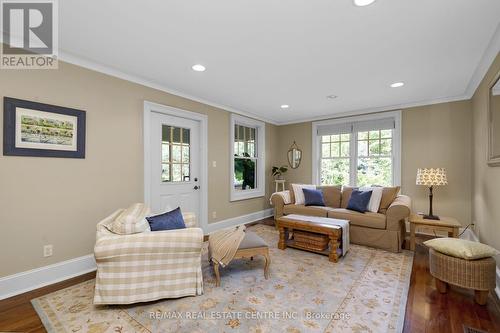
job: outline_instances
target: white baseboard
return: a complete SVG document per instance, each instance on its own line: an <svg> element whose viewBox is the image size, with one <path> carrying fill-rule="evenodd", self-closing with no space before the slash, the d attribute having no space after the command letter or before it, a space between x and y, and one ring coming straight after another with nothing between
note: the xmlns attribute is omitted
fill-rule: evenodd
<svg viewBox="0 0 500 333"><path fill-rule="evenodd" d="M215 231L233 226L245 224L257 221L268 217L273 216L274 212L275 211L271 208L253 213L232 218L212 223L208 224L207 228L206 233L211 233Z"/></svg>
<svg viewBox="0 0 500 333"><path fill-rule="evenodd" d="M42 267L0 278L0 300L8 298L68 279L97 270L93 253L85 256L80 257ZM273 216L273 208L268 209L245 215L232 218L209 224L205 232L210 233L223 228L254 222L268 217Z"/></svg>
<svg viewBox="0 0 500 333"><path fill-rule="evenodd" d="M4 277L0 278L0 300L5 299L20 294L36 289L59 282L96 270L96 266L94 254L87 255L46 266Z"/></svg>

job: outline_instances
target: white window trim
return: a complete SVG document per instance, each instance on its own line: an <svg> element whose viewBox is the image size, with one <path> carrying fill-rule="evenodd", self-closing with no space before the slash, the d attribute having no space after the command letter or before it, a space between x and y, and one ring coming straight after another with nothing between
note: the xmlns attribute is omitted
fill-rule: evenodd
<svg viewBox="0 0 500 333"><path fill-rule="evenodd" d="M230 201L236 201L265 196L265 142L265 122L260 121L234 114L231 114L230 121L230 138L229 142L230 146L230 170L229 174L230 178L229 184L230 188ZM257 152L257 159L258 159L256 180L257 182L257 189L240 191L235 190L233 182L234 178L234 129L235 125L241 125L256 128L256 132L257 144L255 148Z"/></svg>
<svg viewBox="0 0 500 333"><path fill-rule="evenodd" d="M357 116L332 119L314 122L312 124L312 184L320 185L320 170L321 162L320 149L321 137L317 135L317 133L319 126L341 124L351 122L379 120L380 119L393 118L395 122L395 128L393 131L393 176L393 182L394 186L401 186L401 139L402 135L401 122L402 114L401 110L396 111L386 112ZM351 144L351 156L357 156L357 147ZM353 184L357 176L351 172L350 177L350 183Z"/></svg>

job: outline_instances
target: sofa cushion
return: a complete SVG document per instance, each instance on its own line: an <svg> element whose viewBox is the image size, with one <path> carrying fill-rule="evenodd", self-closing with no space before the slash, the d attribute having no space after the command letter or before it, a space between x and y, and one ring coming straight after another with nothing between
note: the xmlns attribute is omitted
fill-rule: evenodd
<svg viewBox="0 0 500 333"><path fill-rule="evenodd" d="M316 188L322 190L324 199L325 205L334 208L340 208L341 204L341 199L342 195L341 186L319 186Z"/></svg>
<svg viewBox="0 0 500 333"><path fill-rule="evenodd" d="M387 210L392 203L396 198L400 190L400 189L399 185L395 187L384 187L383 189L381 203L380 201L379 213L385 214Z"/></svg>
<svg viewBox="0 0 500 333"><path fill-rule="evenodd" d="M292 203L297 204L303 205L305 202L303 191L302 189L304 188L311 189L316 189L316 185L300 184L291 184L292 190L290 191L293 198L292 199Z"/></svg>
<svg viewBox="0 0 500 333"><path fill-rule="evenodd" d="M370 202L370 199L372 195L372 191L365 191L353 190L347 206L347 209L356 211L362 213L369 211L369 207L368 206Z"/></svg>
<svg viewBox="0 0 500 333"><path fill-rule="evenodd" d="M327 217L327 213L335 208L328 207L316 206L294 205L285 205L283 211L285 215L293 214L304 215L324 217Z"/></svg>
<svg viewBox="0 0 500 333"><path fill-rule="evenodd" d="M371 191L372 193L368 206L368 211L373 212L379 212L381 199L382 199L383 189L383 187L361 187L360 190L363 191Z"/></svg>
<svg viewBox="0 0 500 333"><path fill-rule="evenodd" d="M386 216L382 214L378 213L374 213L370 212L362 213L346 209L341 208L339 209L335 209L329 210L327 216L331 218L335 218L340 219L349 220L351 225L377 229L386 229Z"/></svg>
<svg viewBox="0 0 500 333"><path fill-rule="evenodd" d="M305 206L325 206L323 195L322 191L321 190L302 188L303 192L305 201Z"/></svg>
<svg viewBox="0 0 500 333"><path fill-rule="evenodd" d="M340 208L346 208L347 206L353 190L358 189L355 187L344 186L342 187L341 204Z"/></svg>

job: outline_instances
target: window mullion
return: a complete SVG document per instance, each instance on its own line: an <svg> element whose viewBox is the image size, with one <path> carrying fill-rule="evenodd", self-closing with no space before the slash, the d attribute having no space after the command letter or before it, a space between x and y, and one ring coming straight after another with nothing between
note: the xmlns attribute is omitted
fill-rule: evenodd
<svg viewBox="0 0 500 333"><path fill-rule="evenodd" d="M353 132L351 133L350 142L350 181L351 186L356 186L357 184L357 166L358 160L357 156L358 152L357 141L357 132Z"/></svg>

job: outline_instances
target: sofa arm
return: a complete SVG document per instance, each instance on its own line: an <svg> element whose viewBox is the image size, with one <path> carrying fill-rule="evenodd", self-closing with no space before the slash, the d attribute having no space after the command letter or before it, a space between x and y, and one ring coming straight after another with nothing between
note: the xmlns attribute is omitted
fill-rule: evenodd
<svg viewBox="0 0 500 333"><path fill-rule="evenodd" d="M283 216L283 209L285 205L290 203L290 191L282 191L280 192L276 192L271 195L271 197L270 201L272 206L274 206L274 218L276 219L282 216Z"/></svg>
<svg viewBox="0 0 500 333"><path fill-rule="evenodd" d="M112 258L136 255L161 254L170 254L201 253L203 241L203 231L199 228L186 228L174 230L149 232L126 235L107 235L98 239L94 248L94 254L97 262L108 260Z"/></svg>
<svg viewBox="0 0 500 333"><path fill-rule="evenodd" d="M406 218L410 216L411 210L411 200L409 196L403 195L399 195L391 204L387 210L386 214L387 220L387 230L399 230L404 227L404 222Z"/></svg>

